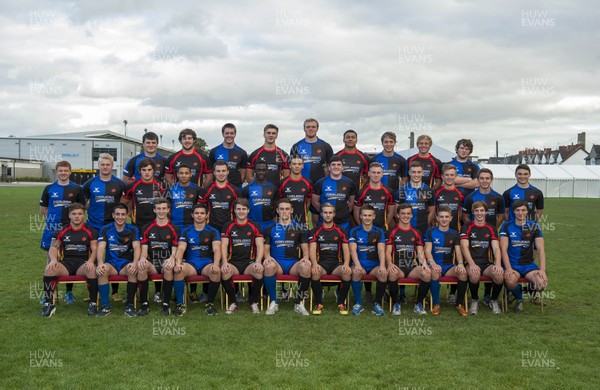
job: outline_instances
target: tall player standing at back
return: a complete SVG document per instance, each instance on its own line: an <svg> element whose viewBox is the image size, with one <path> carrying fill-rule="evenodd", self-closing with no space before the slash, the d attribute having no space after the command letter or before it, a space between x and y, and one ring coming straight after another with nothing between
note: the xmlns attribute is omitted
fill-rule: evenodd
<svg viewBox="0 0 600 390"><path fill-rule="evenodd" d="M440 187L442 183L441 176L441 170L442 164L440 160L435 157L429 152L432 145L432 140L430 136L426 135L420 135L417 139L417 147L419 151L418 153L412 156L407 160L407 164L410 170L411 163L414 161L420 161L422 165L423 169L422 182L434 190Z"/></svg>
<svg viewBox="0 0 600 390"><path fill-rule="evenodd" d="M191 129L184 129L180 131L178 139L182 146L180 151L170 156L167 160L167 166L165 172L165 179L171 186L175 181L175 175L180 164L184 164L188 165L192 172L191 182L199 186L208 186L212 181L212 170L207 163L207 157L198 152L195 147L197 136L195 132Z"/></svg>
<svg viewBox="0 0 600 390"><path fill-rule="evenodd" d="M265 141L261 147L252 152L249 157L246 174L246 178L249 184L254 181L254 171L255 165L258 161L262 161L266 163L268 168L267 181L274 185L278 188L281 183L281 179L289 176L289 172L288 157L287 153L277 146L275 142L278 136L279 128L272 124L267 124L264 128L263 134Z"/></svg>
<svg viewBox="0 0 600 390"><path fill-rule="evenodd" d="M319 122L313 118L309 118L305 120L303 125L305 134L305 138L299 141L293 145L290 151L290 156L298 155L302 158L304 165L302 171L302 177L309 179L313 185L320 179L326 176L329 160L333 155L333 151L330 144L317 137L317 133L319 128ZM311 205L310 210L312 214L312 218L313 226L316 226L319 218L319 210L314 209Z"/></svg>
<svg viewBox="0 0 600 390"><path fill-rule="evenodd" d="M225 123L222 128L223 143L211 149L209 155L209 166L212 167L216 161L225 161L227 164L229 169L228 182L240 189L246 177L246 169L248 161L248 156L245 150L235 144L235 138L237 133L237 129L233 123Z"/></svg>
<svg viewBox="0 0 600 390"><path fill-rule="evenodd" d="M155 164L155 177L159 182L163 180L165 172L167 158L157 152L159 138L155 132L147 132L142 137L142 144L143 152L129 159L125 166L122 179L126 184L130 184L141 178L141 175L139 171L139 163L145 158L151 159Z"/></svg>
<svg viewBox="0 0 600 390"><path fill-rule="evenodd" d="M352 130L345 131L343 136L344 148L334 155L342 157L343 170L342 174L352 180L355 184L355 188L361 188L364 182L366 182L370 159L365 154L356 147L358 138L356 131Z"/></svg>
<svg viewBox="0 0 600 390"><path fill-rule="evenodd" d="M524 164L519 164L515 170L515 175L517 182L514 186L505 191L503 195L505 202L505 220L510 221L514 220L514 213L511 206L516 200L522 200L526 201L529 209L529 213L528 218L535 222L539 222L542 216L544 207L544 197L542 191L531 185L529 181L531 175L531 171L528 165Z"/></svg>
<svg viewBox="0 0 600 390"><path fill-rule="evenodd" d="M400 186L408 181L407 170L407 163L406 159L394 151L397 141L396 134L392 132L385 132L381 137L383 151L372 158L372 161L382 164L383 176L380 182L389 189L393 194L397 192Z"/></svg>
<svg viewBox="0 0 600 390"><path fill-rule="evenodd" d="M478 187L478 181L476 180L477 174L479 170L479 166L471 161L470 156L473 150L473 142L469 139L460 139L455 146L456 156L447 164L451 164L455 166L457 170L457 177L455 181L456 185L466 198L472 191Z"/></svg>

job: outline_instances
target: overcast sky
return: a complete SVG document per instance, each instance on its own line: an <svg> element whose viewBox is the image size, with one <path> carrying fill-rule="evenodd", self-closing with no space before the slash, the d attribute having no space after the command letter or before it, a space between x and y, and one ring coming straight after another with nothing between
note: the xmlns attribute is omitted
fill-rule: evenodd
<svg viewBox="0 0 600 390"><path fill-rule="evenodd" d="M181 128L191 127L213 147L222 141L219 128L227 121L238 125L237 143L249 152L262 144L262 129L268 122L280 126L279 144L286 149L303 136L302 121L313 116L321 122L319 136L340 150L343 130L354 129L359 133L359 147L366 151L380 150L380 134L390 130L398 133L398 150L407 149L409 132L430 134L436 144L451 150L458 138L471 138L475 145L474 155L485 157L495 154L495 141L500 140L500 155L515 153L523 147L550 147L575 142L578 131L588 132L588 144L600 142L600 9L595 1L442 1L358 1L219 1L23 1L0 4L0 68L2 72L0 94L0 136L41 134L104 129L123 133L123 119L128 121L128 136L141 137L144 127L163 135L163 144L169 148Z"/></svg>

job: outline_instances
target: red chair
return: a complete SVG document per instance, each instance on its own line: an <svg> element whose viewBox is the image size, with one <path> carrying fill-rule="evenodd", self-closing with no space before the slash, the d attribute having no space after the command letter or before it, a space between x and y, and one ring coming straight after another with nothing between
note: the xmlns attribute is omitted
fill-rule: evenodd
<svg viewBox="0 0 600 390"><path fill-rule="evenodd" d="M397 282L399 286L415 286L415 294L418 287L420 285L421 281L420 279L410 278L405 277L403 278L399 278ZM389 304L389 310L391 313L392 309L392 299L390 299Z"/></svg>
<svg viewBox="0 0 600 390"><path fill-rule="evenodd" d="M116 275L108 277L109 284L115 283L122 284L127 284L128 280L128 277L124 275ZM137 298L135 294L134 297L134 303L133 301L134 308L136 308Z"/></svg>

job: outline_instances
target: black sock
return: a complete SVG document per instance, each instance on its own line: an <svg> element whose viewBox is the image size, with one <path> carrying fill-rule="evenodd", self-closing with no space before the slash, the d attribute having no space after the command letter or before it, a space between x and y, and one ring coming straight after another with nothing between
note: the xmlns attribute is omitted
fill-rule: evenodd
<svg viewBox="0 0 600 390"><path fill-rule="evenodd" d="M452 295L457 293L457 285L451 285L450 288L450 294Z"/></svg>
<svg viewBox="0 0 600 390"><path fill-rule="evenodd" d="M381 304L385 291L386 286L386 282L383 282L377 281L376 286L376 291L375 300L372 302Z"/></svg>
<svg viewBox="0 0 600 390"><path fill-rule="evenodd" d="M208 295L209 291L209 285L205 284L203 284L203 293L207 295Z"/></svg>
<svg viewBox="0 0 600 390"><path fill-rule="evenodd" d="M119 290L119 283L112 283L111 286L112 291L112 295L117 294Z"/></svg>
<svg viewBox="0 0 600 390"><path fill-rule="evenodd" d="M98 279L96 278L93 279L87 278L87 282L89 290L89 293L90 303L96 303L98 298Z"/></svg>
<svg viewBox="0 0 600 390"><path fill-rule="evenodd" d="M221 282L221 283L229 299L229 304L236 303L236 295L233 284L231 278L226 280L224 278Z"/></svg>
<svg viewBox="0 0 600 390"><path fill-rule="evenodd" d="M129 282L128 280L127 285L127 304L129 305L133 305L135 299L135 295L137 287L137 282Z"/></svg>
<svg viewBox="0 0 600 390"><path fill-rule="evenodd" d="M372 284L374 283L370 282L365 282L363 283L365 290L365 292L370 293L372 293Z"/></svg>
<svg viewBox="0 0 600 390"><path fill-rule="evenodd" d="M399 287L399 291L401 296L406 296L405 291L405 286L403 285Z"/></svg>
<svg viewBox="0 0 600 390"><path fill-rule="evenodd" d="M323 302L323 298L322 294L323 290L322 288L321 281L319 280L312 280L311 285L314 297L315 297L315 304L322 304Z"/></svg>
<svg viewBox="0 0 600 390"><path fill-rule="evenodd" d="M220 282L216 282L210 281L208 285L207 303L213 303L215 298L216 297Z"/></svg>
<svg viewBox="0 0 600 390"><path fill-rule="evenodd" d="M155 281L155 293L160 293L162 288L162 282L158 281Z"/></svg>
<svg viewBox="0 0 600 390"><path fill-rule="evenodd" d="M295 304L299 304L305 296L308 289L310 285L310 278L305 278L300 276L299 278L298 287L298 294L295 300Z"/></svg>
<svg viewBox="0 0 600 390"><path fill-rule="evenodd" d="M461 305L466 308L466 299L465 295L467 290L468 282L466 281L460 281L459 279L457 286L456 306L457 305Z"/></svg>
<svg viewBox="0 0 600 390"><path fill-rule="evenodd" d="M148 304L148 298L149 282L148 280L144 280L142 281L138 281L141 286L140 294L140 298L141 304Z"/></svg>
<svg viewBox="0 0 600 390"><path fill-rule="evenodd" d="M169 305L171 300L173 285L173 280L169 280L163 279L163 286L162 290L163 296L163 304L165 304Z"/></svg>
<svg viewBox="0 0 600 390"><path fill-rule="evenodd" d="M251 295L252 299L251 298L251 303L258 303L260 298L261 289L263 284L263 282L262 278L260 279L253 277L252 279L252 283L251 287L252 287Z"/></svg>
<svg viewBox="0 0 600 390"><path fill-rule="evenodd" d="M43 286L44 296L46 300L47 303L52 303L53 297L53 293L55 286L55 282L57 278L56 276L44 276L43 279Z"/></svg>
<svg viewBox="0 0 600 390"><path fill-rule="evenodd" d="M393 305L399 303L398 293L399 289L398 282L397 280L395 281L390 281L389 283L389 287L390 297L392 301Z"/></svg>
<svg viewBox="0 0 600 390"><path fill-rule="evenodd" d="M491 296L491 300L497 300L499 296L503 286L503 284L499 284L493 283Z"/></svg>
<svg viewBox="0 0 600 390"><path fill-rule="evenodd" d="M338 294L338 299L337 301L338 305L344 303L346 300L349 290L351 283L350 281L346 281L342 280L340 290Z"/></svg>
<svg viewBox="0 0 600 390"><path fill-rule="evenodd" d="M190 284L189 287L190 294L196 293L197 291L197 285L195 282L194 284Z"/></svg>
<svg viewBox="0 0 600 390"><path fill-rule="evenodd" d="M492 283L484 283L484 296L489 296L491 295L492 287Z"/></svg>
<svg viewBox="0 0 600 390"><path fill-rule="evenodd" d="M427 282L421 281L418 288L417 303L418 303L422 304L429 290L431 282Z"/></svg>
<svg viewBox="0 0 600 390"><path fill-rule="evenodd" d="M73 283L70 283L66 284L66 292L72 292L73 288L74 283L73 285Z"/></svg>
<svg viewBox="0 0 600 390"><path fill-rule="evenodd" d="M469 282L470 291L472 300L478 300L479 298L478 293L479 287L479 283L480 282L474 283Z"/></svg>

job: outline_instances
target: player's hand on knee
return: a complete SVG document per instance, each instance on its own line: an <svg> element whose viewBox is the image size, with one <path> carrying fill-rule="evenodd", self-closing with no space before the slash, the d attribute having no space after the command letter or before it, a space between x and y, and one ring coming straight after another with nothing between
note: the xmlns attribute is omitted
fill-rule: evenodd
<svg viewBox="0 0 600 390"><path fill-rule="evenodd" d="M257 272L262 272L264 269L262 265L257 261L256 261L253 266L254 271Z"/></svg>
<svg viewBox="0 0 600 390"><path fill-rule="evenodd" d="M145 271L147 268L149 264L148 260L144 258L141 258L138 264L138 269L141 271Z"/></svg>
<svg viewBox="0 0 600 390"><path fill-rule="evenodd" d="M355 276L360 277L365 274L365 269L358 265L354 267L353 272Z"/></svg>
<svg viewBox="0 0 600 390"><path fill-rule="evenodd" d="M104 264L99 265L96 269L96 274L99 276L101 276L105 274L107 270L107 268L106 264L102 263Z"/></svg>
<svg viewBox="0 0 600 390"><path fill-rule="evenodd" d="M183 265L181 264L176 264L173 268L173 272L176 273L181 273L183 270Z"/></svg>
<svg viewBox="0 0 600 390"><path fill-rule="evenodd" d="M58 262L56 261L50 261L45 268L47 270L51 270L56 268L57 266L58 268Z"/></svg>
<svg viewBox="0 0 600 390"><path fill-rule="evenodd" d="M344 275L348 275L351 274L351 268L345 265L342 265L342 272Z"/></svg>
<svg viewBox="0 0 600 390"><path fill-rule="evenodd" d="M380 267L378 271L379 274L381 278L383 278L387 277L388 273L386 269L382 267Z"/></svg>
<svg viewBox="0 0 600 390"><path fill-rule="evenodd" d="M85 269L88 271L95 271L95 267L96 269L94 262L88 261L86 261L85 264Z"/></svg>
<svg viewBox="0 0 600 390"><path fill-rule="evenodd" d="M132 263L131 263L127 265L127 271L129 275L133 275L137 273L137 266Z"/></svg>
<svg viewBox="0 0 600 390"><path fill-rule="evenodd" d="M466 273L466 269L465 269L464 265L460 264L456 266L456 273L461 276L465 274Z"/></svg>
<svg viewBox="0 0 600 390"><path fill-rule="evenodd" d="M495 266L496 265L492 266L492 273L497 276L502 274L503 273L501 267Z"/></svg>
<svg viewBox="0 0 600 390"><path fill-rule="evenodd" d="M211 264L210 269L211 273L214 274L218 274L220 273L220 269L217 265Z"/></svg>

